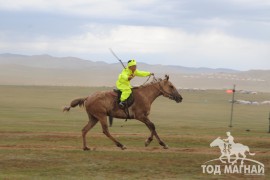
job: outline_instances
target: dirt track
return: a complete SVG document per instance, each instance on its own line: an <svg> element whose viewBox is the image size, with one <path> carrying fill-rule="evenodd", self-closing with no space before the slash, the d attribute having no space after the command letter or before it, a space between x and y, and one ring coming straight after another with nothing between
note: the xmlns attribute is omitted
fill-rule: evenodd
<svg viewBox="0 0 270 180"><path fill-rule="evenodd" d="M205 154L218 154L220 153L218 149L212 149L210 152L208 147L202 148L203 147L193 148L179 148L171 147L168 149L164 149L160 146L151 147L151 144L150 147L128 147L124 152L140 152L163 153L182 153ZM0 132L0 136L4 138L5 137L13 137L18 136L23 137L27 136L32 137L53 138L63 138L72 137L77 138L81 137L81 133L69 133L49 132L51 133L45 132ZM56 145L46 145L34 144L24 143L26 144L10 145L0 145L0 149L17 150L25 149L38 150L77 150L82 151L82 148L78 146ZM121 152L122 150L112 145L111 147L107 146L98 146L90 147L91 151L117 151ZM146 134L135 133L117 134L115 132L114 136L121 136L142 137L146 137ZM90 135L93 137L104 137L103 133L96 133ZM167 135L163 137L182 138L186 136ZM263 154L270 154L270 150L266 151L261 151L256 153Z"/></svg>
<svg viewBox="0 0 270 180"><path fill-rule="evenodd" d="M165 153L197 153L201 154L201 153L205 154L210 153L208 148L176 148L172 147L168 149L164 149L160 146L151 147L151 144L150 147L129 147L128 146L126 150L123 151L128 152L142 152ZM62 133L54 132L50 133L46 132L0 132L0 136L5 137L13 137L17 136L24 137L31 137L54 138L63 138L72 137L77 138L81 137L81 133ZM69 146L59 145L55 146L34 144L30 144L26 143L28 144L8 145L0 145L0 149L11 149L16 150L23 149L42 150L40 149L53 150L82 150L82 148L77 146ZM90 147L91 151L122 151L122 150L112 144L112 147L104 146ZM126 134L122 134L114 133L113 135L117 137L118 136L144 137L146 138L147 136L146 134L134 133ZM91 137L105 137L104 134L100 133L94 133L96 134L91 134ZM170 136L164 136L167 137L171 137L178 138L178 136L174 136L172 135Z"/></svg>
<svg viewBox="0 0 270 180"><path fill-rule="evenodd" d="M207 149L186 148L174 148L164 149L161 147L127 147L127 149L123 150L123 151L128 152L144 152L163 153L188 153L211 154L214 152L209 152L209 150ZM24 145L2 145L1 144L0 149L20 150L21 149L42 150L40 149L47 150L83 150L79 147L73 146L54 146L38 145L34 145L26 144ZM97 147L93 147L89 148L92 149L89 151L122 151L121 149L120 149L116 147L104 147L101 146Z"/></svg>

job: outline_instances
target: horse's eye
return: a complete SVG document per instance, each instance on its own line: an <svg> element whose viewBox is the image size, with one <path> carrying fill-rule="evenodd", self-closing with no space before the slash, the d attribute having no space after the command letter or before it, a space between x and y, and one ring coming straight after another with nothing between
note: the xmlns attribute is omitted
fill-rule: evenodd
<svg viewBox="0 0 270 180"><path fill-rule="evenodd" d="M171 88L173 89L173 86L171 84L170 87Z"/></svg>

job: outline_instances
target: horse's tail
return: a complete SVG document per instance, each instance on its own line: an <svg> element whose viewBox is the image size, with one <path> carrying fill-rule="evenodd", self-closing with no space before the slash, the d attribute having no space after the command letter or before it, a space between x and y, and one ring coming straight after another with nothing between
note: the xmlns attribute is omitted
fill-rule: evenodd
<svg viewBox="0 0 270 180"><path fill-rule="evenodd" d="M88 97L84 98L81 98L75 99L71 102L69 107L65 107L63 108L63 112L68 111L71 109L69 108L74 108L79 105L79 107L85 106L84 105L84 103L87 98Z"/></svg>
<svg viewBox="0 0 270 180"><path fill-rule="evenodd" d="M250 147L246 146L247 148L247 152L248 150L249 155L254 156L255 154L256 153L251 153L249 148Z"/></svg>

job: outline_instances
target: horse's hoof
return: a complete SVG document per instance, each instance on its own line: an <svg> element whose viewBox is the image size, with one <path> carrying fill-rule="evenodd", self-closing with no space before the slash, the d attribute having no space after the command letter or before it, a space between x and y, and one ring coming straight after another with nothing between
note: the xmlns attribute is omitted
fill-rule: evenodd
<svg viewBox="0 0 270 180"><path fill-rule="evenodd" d="M84 147L83 150L85 151L89 151L91 149L87 147Z"/></svg>
<svg viewBox="0 0 270 180"><path fill-rule="evenodd" d="M124 150L128 148L126 146L122 146L121 149Z"/></svg>
<svg viewBox="0 0 270 180"><path fill-rule="evenodd" d="M169 147L170 146L166 145L162 147L165 149L169 149Z"/></svg>
<svg viewBox="0 0 270 180"><path fill-rule="evenodd" d="M150 143L147 139L145 142L145 147L147 147Z"/></svg>

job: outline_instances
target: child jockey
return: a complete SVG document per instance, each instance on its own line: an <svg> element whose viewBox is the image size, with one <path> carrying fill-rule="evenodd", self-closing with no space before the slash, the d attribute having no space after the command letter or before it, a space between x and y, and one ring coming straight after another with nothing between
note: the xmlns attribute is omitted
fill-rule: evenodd
<svg viewBox="0 0 270 180"><path fill-rule="evenodd" d="M125 102L128 98L132 92L131 90L132 86L131 87L130 82L135 76L144 77L152 75L154 75L153 73L142 71L137 70L136 63L137 62L133 59L128 61L128 67L124 69L123 70L119 75L116 84L117 89L118 89L122 92L119 105L122 108L126 107L125 106Z"/></svg>

